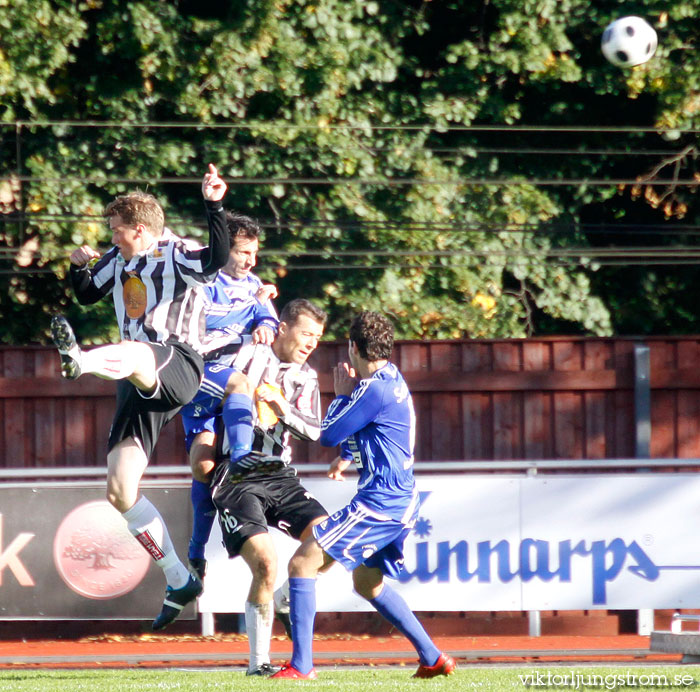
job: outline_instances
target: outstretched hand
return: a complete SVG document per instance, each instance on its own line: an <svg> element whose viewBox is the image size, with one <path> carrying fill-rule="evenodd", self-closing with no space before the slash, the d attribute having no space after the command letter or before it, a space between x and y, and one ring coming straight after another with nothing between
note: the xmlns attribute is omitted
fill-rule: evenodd
<svg viewBox="0 0 700 692"><path fill-rule="evenodd" d="M278 297L278 291L277 287L273 284L264 284L255 292L255 297L259 303L264 304L268 301L274 299Z"/></svg>
<svg viewBox="0 0 700 692"><path fill-rule="evenodd" d="M275 333L269 326L261 325L252 332L252 343L257 344L272 345L275 338Z"/></svg>
<svg viewBox="0 0 700 692"><path fill-rule="evenodd" d="M209 164L208 172L204 175L202 183L202 193L205 200L212 201L218 201L222 200L226 193L227 189L227 184L219 175L216 166Z"/></svg>

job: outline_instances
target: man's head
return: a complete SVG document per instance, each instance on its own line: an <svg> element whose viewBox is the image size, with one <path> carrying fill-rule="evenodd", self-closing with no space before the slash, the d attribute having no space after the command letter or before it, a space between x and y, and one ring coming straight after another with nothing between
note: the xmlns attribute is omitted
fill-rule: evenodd
<svg viewBox="0 0 700 692"><path fill-rule="evenodd" d="M250 217L226 211L226 218L230 241L230 248L229 259L222 271L237 279L244 279L256 265L259 246L259 236L261 232L259 224Z"/></svg>
<svg viewBox="0 0 700 692"><path fill-rule="evenodd" d="M104 215L108 220L109 226L112 233L112 244L118 247L123 257L128 261L136 254L146 249L162 235L164 226L164 213L162 207L154 197L147 193L136 191L117 197L105 208Z"/></svg>
<svg viewBox="0 0 700 692"><path fill-rule="evenodd" d="M279 359L284 362L303 364L316 348L323 333L327 317L326 313L309 301L304 299L295 299L286 304L281 312L278 333L272 347Z"/></svg>
<svg viewBox="0 0 700 692"><path fill-rule="evenodd" d="M350 341L350 357L353 361L353 352L365 361L372 362L388 360L392 354L394 339L394 328L390 320L381 314L374 312L366 311L359 314L353 321L350 327L349 337ZM357 364L353 362L353 367Z"/></svg>

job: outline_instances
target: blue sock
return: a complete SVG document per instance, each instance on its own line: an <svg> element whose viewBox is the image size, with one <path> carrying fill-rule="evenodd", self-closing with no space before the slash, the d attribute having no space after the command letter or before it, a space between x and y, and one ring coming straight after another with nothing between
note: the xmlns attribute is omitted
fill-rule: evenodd
<svg viewBox="0 0 700 692"><path fill-rule="evenodd" d="M232 464L248 454L252 450L253 437L252 398L244 394L232 393L225 399L222 409L222 416L227 433L230 449L230 456Z"/></svg>
<svg viewBox="0 0 700 692"><path fill-rule="evenodd" d="M316 612L316 604L315 579L307 578L289 577L290 605L290 618L292 626L293 640L293 654L289 664L302 674L307 674L313 667L313 654L312 650L314 621Z"/></svg>
<svg viewBox="0 0 700 692"><path fill-rule="evenodd" d="M441 654L403 598L385 583L383 589L377 597L369 600L375 609L395 627L407 637L417 651L421 664L431 666L436 663Z"/></svg>
<svg viewBox="0 0 700 692"><path fill-rule="evenodd" d="M216 510L212 501L210 488L208 484L193 479L191 489L191 500L193 508L193 527L188 552L188 558L195 559L205 559L205 546L209 538L216 514Z"/></svg>

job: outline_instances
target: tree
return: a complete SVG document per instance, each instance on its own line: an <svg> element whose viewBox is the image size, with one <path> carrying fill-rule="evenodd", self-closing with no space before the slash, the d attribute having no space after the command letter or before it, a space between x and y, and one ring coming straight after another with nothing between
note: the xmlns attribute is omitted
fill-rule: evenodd
<svg viewBox="0 0 700 692"><path fill-rule="evenodd" d="M63 556L79 561L91 560L90 570L110 570L115 568L111 560L132 560L140 554L140 548L134 537L124 531L116 532L105 528L97 529L91 527L75 531L69 544L64 548Z"/></svg>
<svg viewBox="0 0 700 692"><path fill-rule="evenodd" d="M674 228L680 218L697 224L696 185L656 185L670 173L660 163L675 156L681 164L669 164L680 182L696 176L693 131L698 122L700 66L690 58L700 0L677 1L660 14L649 0L641 0L637 8L661 33L658 57L629 72L605 64L599 50L600 33L616 13L607 0L452 0L442 3L345 0L286 0L230 3L190 2L42 2L34 15L35 1L11 0L0 27L29 43L0 55L0 102L4 102L0 199L4 237L13 261L12 273L1 275L0 308L12 321L2 340L23 342L45 338L48 311L67 308L83 342L117 338L109 307L76 308L65 285L65 246L108 241L98 213L110 197L137 185L149 186L165 204L168 222L179 232L202 236L198 181L207 161L215 161L231 184L228 204L267 221L261 275L280 284L283 301L302 294L329 309L329 335L342 337L351 314L366 306L394 314L400 337L501 337L548 331L604 334L648 324L679 330L688 307L668 308L695 281L695 267L685 272L607 266L616 246L660 245L659 240L619 232L627 221ZM650 131L581 131L589 125L611 128L637 126ZM626 288L633 287L633 312L620 309ZM30 44L42 41L36 60ZM659 156L640 155L663 148Z"/></svg>

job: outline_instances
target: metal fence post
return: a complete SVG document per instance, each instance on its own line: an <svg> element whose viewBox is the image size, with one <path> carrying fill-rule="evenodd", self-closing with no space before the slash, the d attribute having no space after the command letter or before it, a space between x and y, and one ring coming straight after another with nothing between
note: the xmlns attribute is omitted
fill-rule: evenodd
<svg viewBox="0 0 700 692"><path fill-rule="evenodd" d="M635 381L634 394L635 438L635 457L639 459L649 459L650 455L651 422L650 368L649 347L645 344L637 343L634 347L634 377ZM637 613L637 627L639 635L650 635L653 629L654 609L639 609Z"/></svg>
<svg viewBox="0 0 700 692"><path fill-rule="evenodd" d="M641 459L648 459L650 455L651 424L650 419L651 400L650 391L650 368L649 347L645 344L639 343L634 345L634 405L635 427L635 457Z"/></svg>

